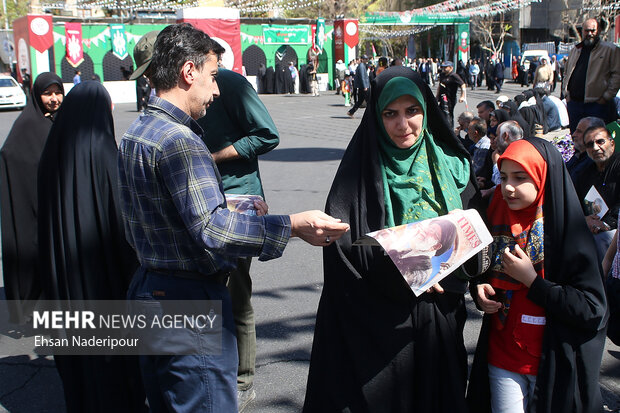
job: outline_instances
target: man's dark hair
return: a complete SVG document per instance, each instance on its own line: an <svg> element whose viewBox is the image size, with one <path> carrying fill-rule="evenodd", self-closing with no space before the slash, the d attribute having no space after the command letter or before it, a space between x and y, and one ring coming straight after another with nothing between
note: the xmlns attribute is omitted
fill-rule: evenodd
<svg viewBox="0 0 620 413"><path fill-rule="evenodd" d="M200 71L210 54L214 54L218 60L225 49L205 33L187 23L171 25L163 29L158 35L154 45L154 49L150 67L151 71L149 79L155 88L159 91L166 91L175 87L178 83L183 65L188 61L193 61L196 67Z"/></svg>
<svg viewBox="0 0 620 413"><path fill-rule="evenodd" d="M587 136L591 135L590 134L602 132L605 134L606 139L610 140L612 139L610 131L603 125L604 126L600 126L594 125L596 126L589 126L585 131L583 135L584 144Z"/></svg>
<svg viewBox="0 0 620 413"><path fill-rule="evenodd" d="M474 131L477 132L480 137L481 138L486 135L487 131L486 121L479 117L474 117L470 122L470 127L473 127Z"/></svg>
<svg viewBox="0 0 620 413"><path fill-rule="evenodd" d="M480 102L476 107L478 108L485 107L486 109L495 110L495 106L493 102L489 100L487 100Z"/></svg>

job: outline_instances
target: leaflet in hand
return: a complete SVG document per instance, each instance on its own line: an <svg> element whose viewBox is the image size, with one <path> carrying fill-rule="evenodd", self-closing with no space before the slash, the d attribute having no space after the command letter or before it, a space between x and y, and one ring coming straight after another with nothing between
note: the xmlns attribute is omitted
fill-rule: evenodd
<svg viewBox="0 0 620 413"><path fill-rule="evenodd" d="M603 218L609 209L605 202L600 194L594 186L592 186L586 195L584 200L586 215L591 215L596 214L599 218Z"/></svg>
<svg viewBox="0 0 620 413"><path fill-rule="evenodd" d="M353 243L354 246L381 246L390 257L409 285L416 296L420 295L459 267L466 261L492 242L492 237L482 219L476 210L456 210L447 215L372 232L360 238Z"/></svg>
<svg viewBox="0 0 620 413"><path fill-rule="evenodd" d="M229 194L225 194L227 204L227 208L232 211L248 215L256 215L256 209L254 205L254 201L258 200L263 201L262 197L258 195L247 195Z"/></svg>

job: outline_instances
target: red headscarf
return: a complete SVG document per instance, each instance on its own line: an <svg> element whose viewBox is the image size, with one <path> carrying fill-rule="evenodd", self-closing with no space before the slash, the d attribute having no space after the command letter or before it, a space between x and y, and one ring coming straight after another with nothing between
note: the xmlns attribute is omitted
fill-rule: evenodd
<svg viewBox="0 0 620 413"><path fill-rule="evenodd" d="M531 143L525 140L520 140L510 144L505 152L498 160L498 167L500 171L503 160L511 160L519 164L532 179L538 191L537 197L531 205L521 210L511 210L503 198L500 186L497 187L488 210L488 216L492 234L494 238L494 253L492 265L493 275L490 281L492 286L507 290L516 290L526 287L501 271L501 258L506 247L518 243L522 250L526 252L532 261L538 274L543 277L543 234L543 208L544 196L547 173L547 164L539 152Z"/></svg>

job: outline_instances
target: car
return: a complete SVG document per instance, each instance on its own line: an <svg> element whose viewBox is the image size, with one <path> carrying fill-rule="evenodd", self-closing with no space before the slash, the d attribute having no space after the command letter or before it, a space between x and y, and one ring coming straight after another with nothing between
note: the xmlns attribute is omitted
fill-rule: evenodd
<svg viewBox="0 0 620 413"><path fill-rule="evenodd" d="M523 52L520 63L522 67L524 67L526 71L529 70L530 62L534 60L535 57L538 57L538 62L541 63L542 59L545 58L547 59L547 62L550 62L550 58L547 50L528 50Z"/></svg>
<svg viewBox="0 0 620 413"><path fill-rule="evenodd" d="M10 76L4 75L0 75L0 109L23 109L26 104L26 95L15 79Z"/></svg>

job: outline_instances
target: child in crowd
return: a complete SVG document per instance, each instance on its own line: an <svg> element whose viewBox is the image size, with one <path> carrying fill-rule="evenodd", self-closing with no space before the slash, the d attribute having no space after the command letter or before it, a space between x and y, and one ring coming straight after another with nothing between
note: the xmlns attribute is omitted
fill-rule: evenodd
<svg viewBox="0 0 620 413"><path fill-rule="evenodd" d="M500 413L527 412L595 412L603 408L598 379L605 337L606 299L593 240L584 220L579 202L560 155L553 145L541 139L513 141L498 160L501 176L501 185L497 187L488 210L488 221L494 238L490 270L471 288L476 304L485 314L471 375L468 395L471 411Z"/></svg>
<svg viewBox="0 0 620 413"><path fill-rule="evenodd" d="M351 96L352 86L352 79L350 71L347 70L345 73L345 77L343 82L342 83L341 87L342 89L342 93L345 99L345 106L347 107L351 106L350 100Z"/></svg>

